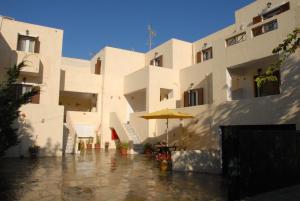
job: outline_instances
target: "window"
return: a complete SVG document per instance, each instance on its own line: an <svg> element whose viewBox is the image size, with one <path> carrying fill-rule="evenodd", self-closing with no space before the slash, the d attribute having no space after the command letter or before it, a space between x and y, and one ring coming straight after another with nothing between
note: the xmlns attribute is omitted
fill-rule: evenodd
<svg viewBox="0 0 300 201"><path fill-rule="evenodd" d="M230 46L237 44L246 40L246 32L244 32L242 33L237 35L230 38L226 39L226 43L227 47Z"/></svg>
<svg viewBox="0 0 300 201"><path fill-rule="evenodd" d="M213 58L212 47L204 50L202 50L203 57L203 61L205 61Z"/></svg>
<svg viewBox="0 0 300 201"><path fill-rule="evenodd" d="M261 15L257 15L259 16L254 17L252 22L253 24L253 25L258 23L262 21L262 19Z"/></svg>
<svg viewBox="0 0 300 201"><path fill-rule="evenodd" d="M17 87L15 88L16 94L16 98L18 98L25 94L25 93L29 92L34 89L35 86L23 84L18 84L14 85ZM37 94L31 98L30 103L37 104L39 104L40 96L39 92L38 94Z"/></svg>
<svg viewBox="0 0 300 201"><path fill-rule="evenodd" d="M258 23L262 21L263 20L265 20L272 17L280 14L290 9L290 6L289 2L286 3L280 6L276 7L271 10L268 10L270 11L264 13L261 15L260 15L253 17L253 25Z"/></svg>
<svg viewBox="0 0 300 201"><path fill-rule="evenodd" d="M203 103L203 88L197 88L199 89L195 89L187 91L184 92L184 107L194 106L198 105L202 105Z"/></svg>
<svg viewBox="0 0 300 201"><path fill-rule="evenodd" d="M97 59L97 61L95 65L95 74L96 74L100 75L101 73L101 60L99 59Z"/></svg>
<svg viewBox="0 0 300 201"><path fill-rule="evenodd" d="M160 88L160 101L168 100L169 99L173 98L173 91L172 89Z"/></svg>
<svg viewBox="0 0 300 201"><path fill-rule="evenodd" d="M278 20L273 20L275 21L272 21L268 23L263 26L264 30L264 33L274 30L278 28L277 21Z"/></svg>
<svg viewBox="0 0 300 201"><path fill-rule="evenodd" d="M277 20L273 20L273 21L267 23L263 25L253 28L252 31L253 37L255 37L265 33L269 32L278 28L278 25Z"/></svg>
<svg viewBox="0 0 300 201"><path fill-rule="evenodd" d="M18 38L17 50L20 51L35 53L39 53L39 43L38 38L29 36L19 35Z"/></svg>
<svg viewBox="0 0 300 201"><path fill-rule="evenodd" d="M290 7L289 2L288 2L284 4L269 11L262 16L264 20L280 14L290 9Z"/></svg>
<svg viewBox="0 0 300 201"><path fill-rule="evenodd" d="M255 97L260 97L264 96L280 94L280 75L279 71L275 71L273 75L277 77L277 81L268 81L264 83L261 87L257 87L257 82L256 84L255 80L257 76L254 77L254 83Z"/></svg>
<svg viewBox="0 0 300 201"><path fill-rule="evenodd" d="M158 57L156 57L156 58L151 60L150 63L150 65L156 66L163 67L163 56L162 55Z"/></svg>

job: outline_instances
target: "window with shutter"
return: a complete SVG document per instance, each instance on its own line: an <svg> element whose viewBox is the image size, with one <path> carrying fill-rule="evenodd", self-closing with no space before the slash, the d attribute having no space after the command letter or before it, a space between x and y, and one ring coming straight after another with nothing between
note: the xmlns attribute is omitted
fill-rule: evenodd
<svg viewBox="0 0 300 201"><path fill-rule="evenodd" d="M39 38L36 38L35 43L34 52L36 53L40 53L40 43Z"/></svg>
<svg viewBox="0 0 300 201"><path fill-rule="evenodd" d="M255 37L268 32L275 30L278 28L278 24L276 19L272 21L271 21L259 26L252 29L253 38L254 37Z"/></svg>
<svg viewBox="0 0 300 201"><path fill-rule="evenodd" d="M253 24L256 24L262 21L262 19L261 15L259 15L253 18Z"/></svg>
<svg viewBox="0 0 300 201"><path fill-rule="evenodd" d="M202 60L201 56L202 54L200 50L198 53L197 51L196 57L196 61L197 63L201 63L201 58Z"/></svg>
<svg viewBox="0 0 300 201"><path fill-rule="evenodd" d="M204 102L203 98L204 100L203 95L203 88L198 88L200 89L196 89L198 94L198 100L197 105L203 105L204 103Z"/></svg>
<svg viewBox="0 0 300 201"><path fill-rule="evenodd" d="M39 42L38 38L29 36L19 35L18 37L17 50L20 51L35 53L39 53L40 46L40 42Z"/></svg>
<svg viewBox="0 0 300 201"><path fill-rule="evenodd" d="M189 94L186 90L184 93L184 107L188 107L189 106L188 101L189 103Z"/></svg>
<svg viewBox="0 0 300 201"><path fill-rule="evenodd" d="M264 20L280 14L284 12L289 10L290 8L289 2L288 2L284 4L276 8L275 8L268 12L264 14L263 13L263 18Z"/></svg>
<svg viewBox="0 0 300 201"><path fill-rule="evenodd" d="M205 61L213 58L213 56L212 47L209 48L204 50L202 50L203 57L203 61Z"/></svg>
<svg viewBox="0 0 300 201"><path fill-rule="evenodd" d="M187 91L184 92L184 107L194 106L199 105L203 105L204 103L203 92L203 88L197 88L199 89L194 89Z"/></svg>
<svg viewBox="0 0 300 201"><path fill-rule="evenodd" d="M95 74L96 74L100 75L101 73L101 61L102 60L98 59L95 65Z"/></svg>
<svg viewBox="0 0 300 201"><path fill-rule="evenodd" d="M16 96L14 96L18 99L19 98L26 93L32 91L33 89L34 88L38 90L39 90L39 87L36 88L35 86L26 84L16 84L15 87L15 92ZM35 96L31 97L30 103L37 104L39 104L40 100L40 93L36 94Z"/></svg>
<svg viewBox="0 0 300 201"><path fill-rule="evenodd" d="M258 26L260 27L253 28L252 31L253 37L255 37L261 35L263 33L262 26Z"/></svg>
<svg viewBox="0 0 300 201"><path fill-rule="evenodd" d="M39 104L40 102L40 93L37 94L31 98L31 103L34 104Z"/></svg>
<svg viewBox="0 0 300 201"><path fill-rule="evenodd" d="M150 62L150 65L161 67L163 67L163 56L162 55L158 57L154 59L153 58Z"/></svg>

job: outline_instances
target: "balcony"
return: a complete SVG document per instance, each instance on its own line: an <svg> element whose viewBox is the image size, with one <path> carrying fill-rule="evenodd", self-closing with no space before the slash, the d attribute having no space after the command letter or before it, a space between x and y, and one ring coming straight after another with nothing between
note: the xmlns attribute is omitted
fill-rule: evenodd
<svg viewBox="0 0 300 201"><path fill-rule="evenodd" d="M17 64L22 63L20 62L25 61L25 66L21 69L21 73L26 74L33 76L37 76L39 75L40 67L40 58L39 54L26 52L22 51L15 51L12 57L12 63L16 63Z"/></svg>
<svg viewBox="0 0 300 201"><path fill-rule="evenodd" d="M63 91L75 92L88 93L97 94L99 93L101 84L102 76L89 73L84 73L76 71L68 71L62 70L61 73L61 79L60 90Z"/></svg>
<svg viewBox="0 0 300 201"><path fill-rule="evenodd" d="M226 66L233 66L241 64L245 62L262 58L272 55L272 50L278 45L280 41L283 41L286 37L294 28L294 24L289 22L294 18L292 12L289 11L272 17L250 26L246 27L241 33L246 33L246 38L243 42L232 45L225 48L227 62ZM235 34L227 37L229 39L240 33L233 33Z"/></svg>
<svg viewBox="0 0 300 201"><path fill-rule="evenodd" d="M278 56L274 55L275 56L271 56L249 62L244 63L240 65L232 67L227 69L228 73L227 82L229 87L228 96L229 100L236 100L249 99L257 97L280 94L280 81L267 82L260 88L258 88L255 82L255 78L261 73L265 72L269 65L278 60ZM280 75L278 75L278 80L280 80Z"/></svg>
<svg viewBox="0 0 300 201"><path fill-rule="evenodd" d="M148 65L147 67L143 68L128 75L124 77L124 94L130 94L147 88L149 84L149 74L150 70Z"/></svg>

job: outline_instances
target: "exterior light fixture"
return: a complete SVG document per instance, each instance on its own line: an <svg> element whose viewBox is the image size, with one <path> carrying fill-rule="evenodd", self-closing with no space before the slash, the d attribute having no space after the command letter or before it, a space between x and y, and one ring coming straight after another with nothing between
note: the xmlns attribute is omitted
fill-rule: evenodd
<svg viewBox="0 0 300 201"><path fill-rule="evenodd" d="M270 8L272 4L273 3L269 2L267 4L267 8Z"/></svg>

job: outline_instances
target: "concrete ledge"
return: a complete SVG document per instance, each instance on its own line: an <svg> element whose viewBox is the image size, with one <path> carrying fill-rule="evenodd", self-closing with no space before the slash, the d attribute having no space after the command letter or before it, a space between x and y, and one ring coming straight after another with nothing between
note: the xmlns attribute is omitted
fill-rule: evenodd
<svg viewBox="0 0 300 201"><path fill-rule="evenodd" d="M173 151L172 154L172 169L175 171L189 171L207 173L220 174L221 172L221 160L220 151L218 150L193 150L189 151Z"/></svg>

